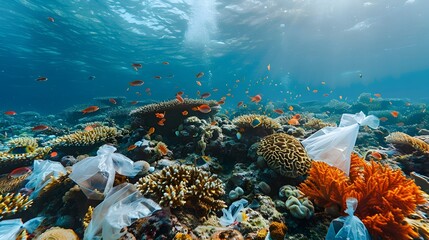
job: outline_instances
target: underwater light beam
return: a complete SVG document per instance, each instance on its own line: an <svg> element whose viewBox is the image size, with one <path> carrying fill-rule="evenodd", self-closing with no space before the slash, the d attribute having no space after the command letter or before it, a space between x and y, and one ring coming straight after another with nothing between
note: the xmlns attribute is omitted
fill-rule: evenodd
<svg viewBox="0 0 429 240"><path fill-rule="evenodd" d="M190 18L188 22L188 26L187 30L185 34L185 43L192 47L207 47L211 40L213 36L217 31L217 20L216 16L217 14L216 5L216 1L210 0L194 0L191 5L191 14Z"/></svg>

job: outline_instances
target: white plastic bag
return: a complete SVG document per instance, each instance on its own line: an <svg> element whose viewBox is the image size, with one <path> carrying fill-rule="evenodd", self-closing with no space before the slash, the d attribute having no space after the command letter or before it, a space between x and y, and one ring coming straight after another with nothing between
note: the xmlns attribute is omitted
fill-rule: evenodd
<svg viewBox="0 0 429 240"><path fill-rule="evenodd" d="M130 159L123 155L115 152L116 148L110 145L102 145L97 152L97 156L86 158L73 165L72 172L69 177L78 184L84 193L89 199L102 200L113 187L115 172L117 172L122 175L133 177L141 171L143 165L134 165L134 162Z"/></svg>
<svg viewBox="0 0 429 240"><path fill-rule="evenodd" d="M344 171L349 176L350 164L350 157L356 141L359 129L359 126L364 126L366 125L374 129L379 126L379 119L372 115L365 117L365 113L361 112L356 114L343 114L340 123L339 127L326 127L321 129L303 141L302 143L310 157L315 160L323 161Z"/></svg>
<svg viewBox="0 0 429 240"><path fill-rule="evenodd" d="M30 189L34 189L30 196L31 200L38 196L39 191L45 187L51 180L51 176L58 178L59 176L67 173L66 169L62 165L61 163L48 160L34 160L33 167L33 171L29 177L27 177L28 182L26 183L25 188Z"/></svg>
<svg viewBox="0 0 429 240"><path fill-rule="evenodd" d="M234 202L229 206L228 210L224 209L222 209L223 215L219 220L221 225L225 227L225 226L229 226L240 219L239 215L244 207L248 205L248 201L245 199L241 199Z"/></svg>
<svg viewBox="0 0 429 240"><path fill-rule="evenodd" d="M356 198L347 198L346 202L347 208L345 211L349 216L344 216L337 218L332 221L330 225L326 236L326 240L341 240L345 239L350 240L370 240L371 238L365 226L359 218L353 215L357 207L357 203L358 203Z"/></svg>
<svg viewBox="0 0 429 240"><path fill-rule="evenodd" d="M124 234L119 232L122 228L130 225L139 218L150 216L153 212L161 209L161 207L153 201L143 197L141 193L137 191L134 185L128 183L124 183L113 188L102 202L94 209L91 221L84 233L84 240L101 239L101 235L103 240L114 240L118 239Z"/></svg>
<svg viewBox="0 0 429 240"><path fill-rule="evenodd" d="M16 239L18 235L21 231L22 229L26 229L29 233L32 233L41 223L44 219L44 217L38 217L31 219L24 223L23 223L21 219L18 219L4 220L0 222L0 240L12 240Z"/></svg>

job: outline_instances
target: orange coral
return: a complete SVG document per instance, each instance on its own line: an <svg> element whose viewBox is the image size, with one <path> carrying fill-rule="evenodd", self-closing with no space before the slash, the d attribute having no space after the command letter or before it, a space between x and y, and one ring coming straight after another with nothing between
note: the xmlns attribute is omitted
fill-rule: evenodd
<svg viewBox="0 0 429 240"><path fill-rule="evenodd" d="M356 155L352 155L351 161L350 178L344 176L341 171L322 162L313 163L308 179L300 185L300 190L318 205L325 207L329 206L329 203L342 205L342 213L345 208L345 200L349 197L355 197L358 201L358 206L354 214L359 217L373 236L379 236L385 239L409 239L419 235L404 220L405 217L415 211L417 204L425 203L422 192L416 184L411 180L406 178L400 170L393 170L389 167L373 161L369 165L361 158Z"/></svg>
<svg viewBox="0 0 429 240"><path fill-rule="evenodd" d="M270 239L275 240L283 240L285 236L288 229L286 225L284 223L280 222L272 222L269 227L270 237Z"/></svg>

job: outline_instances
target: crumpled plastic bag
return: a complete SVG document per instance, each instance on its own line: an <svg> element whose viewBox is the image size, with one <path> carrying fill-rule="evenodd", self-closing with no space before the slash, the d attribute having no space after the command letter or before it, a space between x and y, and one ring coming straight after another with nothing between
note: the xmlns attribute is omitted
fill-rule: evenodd
<svg viewBox="0 0 429 240"><path fill-rule="evenodd" d="M235 222L241 219L239 216L239 215L244 207L248 205L248 201L245 199L241 199L234 202L229 206L228 210L224 209L222 209L223 215L219 220L220 224L225 227L225 226L229 226Z"/></svg>
<svg viewBox="0 0 429 240"><path fill-rule="evenodd" d="M34 160L33 166L33 170L31 174L27 179L28 181L24 187L28 189L34 189L30 196L31 200L37 197L40 190L44 188L51 180L51 176L57 178L61 175L65 175L67 172L65 168L63 167L61 163L48 160Z"/></svg>
<svg viewBox="0 0 429 240"><path fill-rule="evenodd" d="M344 216L337 218L332 221L330 225L325 239L328 240L370 240L371 238L365 226L359 218L353 215L357 207L358 202L356 198L347 198L346 203L347 208L345 211L349 216Z"/></svg>
<svg viewBox="0 0 429 240"><path fill-rule="evenodd" d="M102 200L108 193L112 189L114 181L115 173L116 172L122 175L133 177L137 175L142 169L142 165L135 165L132 160L121 154L115 153L116 148L110 145L102 145L97 152L97 156L86 158L73 165L72 172L69 177L80 186L87 198L97 200Z"/></svg>
<svg viewBox="0 0 429 240"><path fill-rule="evenodd" d="M105 198L93 211L92 218L84 234L84 240L100 239L107 240L115 240L120 238L125 233L120 233L120 230L124 227L129 226L138 219L149 216L154 212L161 209L159 205L150 199L144 198L140 192L136 190L134 185L127 183L122 184L114 187Z"/></svg>
<svg viewBox="0 0 429 240"><path fill-rule="evenodd" d="M21 230L26 228L27 232L32 233L41 223L44 219L44 217L37 217L32 219L31 219L24 223L23 223L21 219L16 219L4 220L0 222L0 239L3 240L11 240L16 239Z"/></svg>
<svg viewBox="0 0 429 240"><path fill-rule="evenodd" d="M323 161L344 171L349 176L350 164L350 157L356 141L359 130L359 126L368 126L374 129L379 126L379 119L374 115L367 116L362 112L355 114L343 114L340 122L339 127L326 127L321 129L306 139L302 141L302 143L307 152L308 156L313 159L319 161Z"/></svg>

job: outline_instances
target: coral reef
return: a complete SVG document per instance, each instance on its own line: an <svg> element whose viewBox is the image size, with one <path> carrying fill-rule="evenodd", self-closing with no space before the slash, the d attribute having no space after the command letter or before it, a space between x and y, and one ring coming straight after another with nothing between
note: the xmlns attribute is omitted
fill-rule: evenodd
<svg viewBox="0 0 429 240"><path fill-rule="evenodd" d="M285 236L288 229L286 225L283 223L274 221L273 223L272 221L269 227L269 233L270 239L275 240L283 240Z"/></svg>
<svg viewBox="0 0 429 240"><path fill-rule="evenodd" d="M314 208L313 204L309 199L305 197L301 198L293 197L295 196L290 196L287 200L285 204L286 208L290 211L291 215L299 219L307 219L311 218L314 214Z"/></svg>
<svg viewBox="0 0 429 240"><path fill-rule="evenodd" d="M192 166L174 165L165 168L159 172L151 174L139 179L139 180L136 184L137 188L145 195L153 194L160 200L159 204L163 206L169 206L173 208L178 208L184 206L195 209L197 214L203 217L207 216L210 212L216 211L226 207L225 203L219 199L224 194L223 183L214 175L210 175L210 173Z"/></svg>
<svg viewBox="0 0 429 240"><path fill-rule="evenodd" d="M407 134L400 132L394 132L390 134L390 135L386 137L386 141L392 144L397 148L407 153L409 153L413 151L417 151L423 153L429 154L429 144L420 139L413 137L412 137Z"/></svg>
<svg viewBox="0 0 429 240"><path fill-rule="evenodd" d="M317 118L313 118L309 120L304 124L304 127L307 129L316 130L316 131L328 126L332 127L336 127L336 125L335 123L331 123L325 122L322 120Z"/></svg>
<svg viewBox="0 0 429 240"><path fill-rule="evenodd" d="M261 140L257 152L257 154L262 156L267 162L268 166L280 174L284 176L295 178L306 174L311 165L311 160L308 156L304 148L298 140L291 136L287 134L283 133L278 133L267 136Z"/></svg>
<svg viewBox="0 0 429 240"><path fill-rule="evenodd" d="M412 180L406 178L400 170L393 170L387 166L373 161L368 164L361 158L353 153L351 160L350 176L347 178L343 172L322 162L314 162L310 170L309 176L300 186L300 190L318 205L326 208L334 204L340 207L342 213L345 208L345 200L349 197L355 197L358 201L358 205L354 215L360 218L365 225L372 236L381 237L384 239L407 239L418 236L411 226L404 223L404 217L414 212L418 204L425 204L423 193Z"/></svg>
<svg viewBox="0 0 429 240"><path fill-rule="evenodd" d="M45 142L45 145L52 146L68 147L87 146L104 143L110 139L116 137L118 133L116 128L112 127L98 126L100 127L95 127L89 131L77 131L71 134L66 135L53 139L49 141Z"/></svg>
<svg viewBox="0 0 429 240"><path fill-rule="evenodd" d="M0 194L8 193L9 192L13 192L17 190L18 190L18 188L22 186L25 180L31 173L32 172L28 172L18 177L13 178L8 176L1 177L0 180Z"/></svg>
<svg viewBox="0 0 429 240"><path fill-rule="evenodd" d="M37 240L79 240L79 238L76 234L72 229L66 229L58 227L54 227L47 230L43 233L37 237Z"/></svg>
<svg viewBox="0 0 429 240"><path fill-rule="evenodd" d="M90 206L89 205L87 212L86 212L82 222L82 224L85 230L87 228L92 218L92 214L93 214L94 207Z"/></svg>
<svg viewBox="0 0 429 240"><path fill-rule="evenodd" d="M9 140L7 143L7 145L11 147L11 151L13 151L13 148L18 147L28 147L37 148L38 146L37 140L36 138L28 137L17 137L19 138L14 138Z"/></svg>
<svg viewBox="0 0 429 240"><path fill-rule="evenodd" d="M33 201L29 199L29 196L20 193L14 194L8 193L4 195L0 195L0 219L4 217L5 216L12 215L20 211L22 211L26 210L32 205Z"/></svg>
<svg viewBox="0 0 429 240"><path fill-rule="evenodd" d="M244 240L244 238L242 234L238 231L234 229L227 229L225 230L219 230L212 234L214 235L211 236L211 240Z"/></svg>
<svg viewBox="0 0 429 240"><path fill-rule="evenodd" d="M236 125L239 128L243 128L245 132L250 130L253 129L264 129L264 130L269 133L273 133L276 129L282 128L281 127L280 123L269 117L264 115L250 114L246 115L242 115L237 117L232 120L232 123Z"/></svg>

